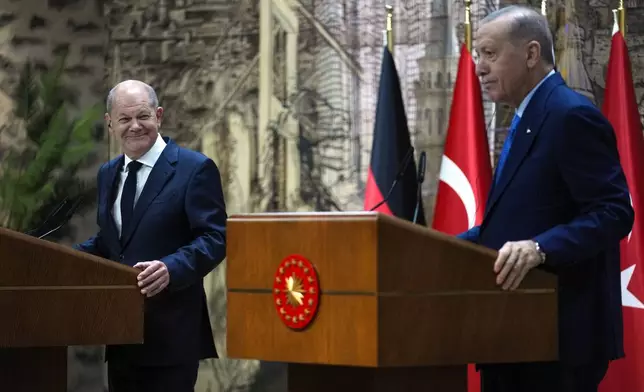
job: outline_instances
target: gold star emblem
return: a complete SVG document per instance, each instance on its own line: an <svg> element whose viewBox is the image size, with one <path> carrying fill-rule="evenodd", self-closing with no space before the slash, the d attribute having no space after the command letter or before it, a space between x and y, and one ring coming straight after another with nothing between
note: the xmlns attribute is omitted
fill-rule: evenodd
<svg viewBox="0 0 644 392"><path fill-rule="evenodd" d="M303 303L304 291L302 285L302 281L293 274L291 277L286 278L286 282L287 294L288 302L293 306L303 305Z"/></svg>

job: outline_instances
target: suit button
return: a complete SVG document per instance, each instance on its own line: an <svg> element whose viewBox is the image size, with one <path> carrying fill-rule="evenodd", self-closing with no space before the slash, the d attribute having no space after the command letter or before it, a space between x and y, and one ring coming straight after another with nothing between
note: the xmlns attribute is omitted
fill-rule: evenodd
<svg viewBox="0 0 644 392"><path fill-rule="evenodd" d="M119 259L122 260L124 260L124 256L122 253L120 256L119 254Z"/></svg>

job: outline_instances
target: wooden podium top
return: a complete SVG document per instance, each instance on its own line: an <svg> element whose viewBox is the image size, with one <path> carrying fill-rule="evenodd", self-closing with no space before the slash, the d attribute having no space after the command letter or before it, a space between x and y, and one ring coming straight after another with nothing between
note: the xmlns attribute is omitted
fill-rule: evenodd
<svg viewBox="0 0 644 392"><path fill-rule="evenodd" d="M492 268L496 252L402 220L378 213L358 212L354 213L289 213L234 215L228 221L227 279L228 289L228 356L236 358L250 358L271 361L366 366L404 366L552 360L557 358L556 277L540 270L531 271L518 291L505 292L496 286ZM314 265L321 290L317 314L307 329L299 331L288 328L280 317L273 290L277 271L282 261L291 255L301 255Z"/></svg>
<svg viewBox="0 0 644 392"><path fill-rule="evenodd" d="M71 248L6 229L0 227L0 308L4 314L0 321L0 347L44 347L78 345L129 343L141 343L143 339L143 298L137 286L137 270L114 262L77 251Z"/></svg>

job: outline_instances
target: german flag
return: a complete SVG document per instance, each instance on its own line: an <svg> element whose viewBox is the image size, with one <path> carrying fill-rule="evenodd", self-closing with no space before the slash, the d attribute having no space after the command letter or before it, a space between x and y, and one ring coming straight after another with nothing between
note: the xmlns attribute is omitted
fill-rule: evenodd
<svg viewBox="0 0 644 392"><path fill-rule="evenodd" d="M370 162L364 201L364 209L376 211L413 222L419 187L414 157L400 85L399 77L392 54L385 45L383 52L376 116ZM417 224L426 225L424 210L421 201L417 218Z"/></svg>

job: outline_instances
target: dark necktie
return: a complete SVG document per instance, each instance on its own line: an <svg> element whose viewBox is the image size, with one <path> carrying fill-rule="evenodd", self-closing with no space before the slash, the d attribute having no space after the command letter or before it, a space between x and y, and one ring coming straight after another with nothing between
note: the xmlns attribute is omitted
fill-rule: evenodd
<svg viewBox="0 0 644 392"><path fill-rule="evenodd" d="M121 220L122 224L121 233L124 234L131 221L133 213L137 184L137 173L142 165L141 162L133 161L128 164L128 171L121 198Z"/></svg>
<svg viewBox="0 0 644 392"><path fill-rule="evenodd" d="M503 146L499 159L495 173L495 183L499 183L498 182L502 174L502 170L505 163L509 154L512 143L516 133L516 129L521 118L521 117L515 114L511 123L509 131Z"/></svg>

